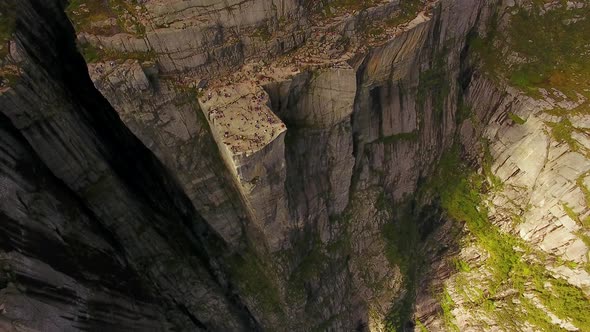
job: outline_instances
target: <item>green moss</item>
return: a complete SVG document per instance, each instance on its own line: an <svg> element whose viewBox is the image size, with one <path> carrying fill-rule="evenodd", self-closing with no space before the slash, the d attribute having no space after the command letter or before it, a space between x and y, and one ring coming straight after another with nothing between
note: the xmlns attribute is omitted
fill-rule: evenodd
<svg viewBox="0 0 590 332"><path fill-rule="evenodd" d="M512 297L522 303L521 310L512 310L506 307L489 310L490 314L497 316L499 322L504 322L509 327L516 322L528 321L539 328L553 330L557 327L550 324L549 318L524 297L525 292L531 292L553 313L563 319L571 319L574 325L582 330L590 330L590 320L585 313L590 312L590 301L581 290L561 279L553 278L543 265L527 259L527 255L533 255L544 261L544 255L531 249L523 240L503 232L489 222L487 208L483 202L484 180L482 176L475 173L467 167L461 161L458 149L454 148L443 156L438 172L429 185L433 193L438 193L443 208L449 217L455 220L465 222L467 229L476 238L476 243L488 253L489 257L485 262L492 273L492 278L487 280L488 300L502 290L511 289L517 291ZM443 308L443 317L450 306L448 294L444 294L440 304ZM491 303L483 301L479 306L493 308ZM502 304L511 303L511 299L505 299ZM512 318L503 317L508 313Z"/></svg>
<svg viewBox="0 0 590 332"><path fill-rule="evenodd" d="M130 59L134 59L143 62L149 61L153 61L156 59L156 55L154 51L144 52L122 52L110 49L101 49L91 44L87 43L79 43L78 48L80 52L83 56L87 63L91 63L102 62L112 60Z"/></svg>
<svg viewBox="0 0 590 332"><path fill-rule="evenodd" d="M420 73L417 95L417 101L419 108L423 110L427 98L431 96L435 115L439 120L442 119L446 98L450 92L449 87L445 61L446 51L442 51L438 52L429 69Z"/></svg>
<svg viewBox="0 0 590 332"><path fill-rule="evenodd" d="M134 0L130 1L120 0L70 0L66 10L68 16L74 25L77 32L85 32L97 35L112 35L123 32L141 36L145 36L145 27L140 22L136 7L139 4ZM107 23L109 19L111 22Z"/></svg>
<svg viewBox="0 0 590 332"><path fill-rule="evenodd" d="M526 120L511 112L508 112L508 116L513 122L517 124L522 125L526 123Z"/></svg>
<svg viewBox="0 0 590 332"><path fill-rule="evenodd" d="M425 325L424 324L418 320L417 319L415 323L416 325L416 326L419 330L421 332L429 332Z"/></svg>
<svg viewBox="0 0 590 332"><path fill-rule="evenodd" d="M11 39L15 29L16 12L11 2L2 1L0 4L0 59L1 59L8 55L9 49L9 40Z"/></svg>
<svg viewBox="0 0 590 332"><path fill-rule="evenodd" d="M454 259L453 262L453 264L458 272L470 272L471 270L471 269L468 263L460 259Z"/></svg>
<svg viewBox="0 0 590 332"><path fill-rule="evenodd" d="M489 145L489 141L485 140L482 145L483 145L484 154L482 163L482 167L484 172L485 177L489 182L494 190L501 190L503 187L503 183L499 177L495 175L492 170L493 158Z"/></svg>
<svg viewBox="0 0 590 332"><path fill-rule="evenodd" d="M443 320L448 331L458 332L459 330L458 326L454 322L454 317L451 311L455 308L455 303L446 289L445 289L442 294L440 301L442 312Z"/></svg>
<svg viewBox="0 0 590 332"><path fill-rule="evenodd" d="M474 114L472 108L465 104L461 98L457 111L456 118L456 122L457 124L461 124L466 120L472 118Z"/></svg>
<svg viewBox="0 0 590 332"><path fill-rule="evenodd" d="M545 1L527 1L511 18L509 26L504 30L498 31L495 16L492 22L492 28L489 34L483 38L474 35L469 44L474 55L482 60L482 66L492 77L507 81L534 97L539 97L538 88L556 88L572 98L576 98L574 91L582 93L588 96L590 93L583 90L590 86L590 81L583 79L590 74L590 63L587 59L587 46L590 42L590 19L590 7L575 9L568 9L565 1L557 2L557 7L544 11ZM521 60L517 63L510 63L512 57L502 54L503 50L508 50L516 53Z"/></svg>
<svg viewBox="0 0 590 332"><path fill-rule="evenodd" d="M365 31L367 35L372 37L381 36L383 33L384 35L385 30L383 27L379 26L370 26Z"/></svg>
<svg viewBox="0 0 590 332"><path fill-rule="evenodd" d="M418 248L420 241L418 222L410 211L411 203L407 203L397 209L401 212L398 218L394 221L386 223L383 227L382 234L386 244L385 253L386 257L392 266L398 267L403 277L403 284L406 291L405 295L397 300L387 317L386 322L386 330L401 331L406 322L411 321L416 293L416 284L422 264L422 258L419 254ZM378 202L382 199L378 200L377 206L380 210L392 212L394 207L385 198L383 203ZM387 197L384 194L379 197Z"/></svg>
<svg viewBox="0 0 590 332"><path fill-rule="evenodd" d="M585 185L584 180L586 177L590 175L590 173L586 172L578 177L576 180L576 183L584 195L585 203L586 203L586 207L590 208L590 189ZM590 224L586 226L590 227Z"/></svg>
<svg viewBox="0 0 590 332"><path fill-rule="evenodd" d="M380 141L386 144L392 144L401 141L417 141L419 134L418 130L413 130L415 131L404 133L396 134L384 137L381 138Z"/></svg>
<svg viewBox="0 0 590 332"><path fill-rule="evenodd" d="M269 29L267 25L263 25L255 29L254 33L253 34L254 37L260 38L265 41L269 41L272 37L272 34Z"/></svg>
<svg viewBox="0 0 590 332"><path fill-rule="evenodd" d="M314 327L311 331L314 332L321 332L330 331L333 323L338 319L338 316L333 316L328 319L329 320L324 321L320 324L319 325Z"/></svg>
<svg viewBox="0 0 590 332"><path fill-rule="evenodd" d="M241 294L255 300L265 313L269 313L282 315L282 305L280 299L280 294L271 274L268 265L262 261L250 250L246 250L241 254L235 254L228 259L232 279L236 282Z"/></svg>
<svg viewBox="0 0 590 332"><path fill-rule="evenodd" d="M542 302L553 312L559 317L568 317L572 319L574 325L582 331L590 331L590 317L587 312L590 312L590 300L581 290L571 285L562 279L552 279L550 282L550 289L544 287L540 290Z"/></svg>
<svg viewBox="0 0 590 332"><path fill-rule="evenodd" d="M0 80L4 81L5 86L13 86L20 80L21 76L21 72L19 68L13 65L10 65L6 66L0 67Z"/></svg>
<svg viewBox="0 0 590 332"><path fill-rule="evenodd" d="M422 1L418 0L404 0L400 1L399 10L394 15L394 16L386 20L386 25L392 27L400 25L408 22L415 18L418 14L424 7Z"/></svg>
<svg viewBox="0 0 590 332"><path fill-rule="evenodd" d="M470 232L477 237L482 245L490 254L489 260L496 268L495 279L500 280L507 278L515 263L523 257L513 250L515 242L508 238L503 238L499 231L488 222L486 208L482 203L482 199L480 193L483 189L484 179L471 171L460 160L458 148L453 148L449 153L445 154L441 160L438 176L432 183L432 189L440 194L441 204L448 215L454 220L466 222Z"/></svg>
<svg viewBox="0 0 590 332"><path fill-rule="evenodd" d="M582 232L578 232L577 235L584 243L587 247L590 247L590 236Z"/></svg>
<svg viewBox="0 0 590 332"><path fill-rule="evenodd" d="M100 50L92 45L87 43L78 43L78 48L80 52L83 56L87 63L92 63L97 62L101 60Z"/></svg>
<svg viewBox="0 0 590 332"><path fill-rule="evenodd" d="M579 223L581 223L579 217L568 204L564 203L563 202L562 206L567 215L573 220Z"/></svg>
<svg viewBox="0 0 590 332"><path fill-rule="evenodd" d="M579 266L579 264L575 262L571 261L567 261L563 264L566 266L571 269L577 269Z"/></svg>
<svg viewBox="0 0 590 332"><path fill-rule="evenodd" d="M549 122L546 123L550 129L552 135L555 140L561 143L565 143L569 146L572 151L579 151L580 147L578 142L572 137L572 133L574 132L574 128L571 122L568 118L564 118L559 122L553 123Z"/></svg>
<svg viewBox="0 0 590 332"><path fill-rule="evenodd" d="M391 200L388 196L384 191L381 191L378 196L376 201L375 206L379 211L385 211L392 214L393 210Z"/></svg>
<svg viewBox="0 0 590 332"><path fill-rule="evenodd" d="M288 279L288 285L287 294L290 301L304 303L306 296L306 283L320 275L325 268L325 264L329 259L323 244L318 236L309 231L305 231L301 236L294 241L292 248L283 253L291 258L301 258ZM346 246L345 242L339 244ZM332 249L335 250L334 246Z"/></svg>
<svg viewBox="0 0 590 332"><path fill-rule="evenodd" d="M306 0L305 3L312 13L316 14L320 14L324 17L330 17L335 16L341 12L345 12L358 11L366 9L379 2L375 0L322 0L318 1L314 0Z"/></svg>

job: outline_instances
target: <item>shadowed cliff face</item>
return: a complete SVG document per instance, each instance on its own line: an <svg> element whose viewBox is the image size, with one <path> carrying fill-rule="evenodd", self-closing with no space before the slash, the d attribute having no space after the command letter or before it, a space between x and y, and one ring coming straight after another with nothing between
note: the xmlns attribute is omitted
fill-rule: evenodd
<svg viewBox="0 0 590 332"><path fill-rule="evenodd" d="M17 11L15 57L21 71L18 83L2 95L3 150L8 155L3 168L3 243L3 302L6 314L2 321L40 329L99 328L114 325L121 329L141 327L134 320L144 320L142 324L158 329L176 325L180 328L249 329L257 326L238 298L233 296L220 253L224 253L224 243L195 210L175 179L145 146L125 127L109 104L94 88L88 76L83 59L76 51L74 34L59 2L26 2L14 3ZM47 245L46 251L39 248L26 249L30 240ZM60 256L70 261L61 261Z"/></svg>
<svg viewBox="0 0 590 332"><path fill-rule="evenodd" d="M588 307L588 228L587 90L562 76L573 68L587 70L585 62L558 52L561 48L524 28L542 16L559 31L584 30L584 3L537 5L481 0L322 2L255 0L239 1L72 1L10 0L3 8L16 20L0 20L1 37L13 40L0 65L0 264L0 328L51 331L74 330L327 330L416 331L561 329L582 331L589 325L583 314ZM540 65L539 44L561 65L557 74ZM546 81L523 76L532 70L548 70ZM577 52L584 52L584 36L565 45Z"/></svg>

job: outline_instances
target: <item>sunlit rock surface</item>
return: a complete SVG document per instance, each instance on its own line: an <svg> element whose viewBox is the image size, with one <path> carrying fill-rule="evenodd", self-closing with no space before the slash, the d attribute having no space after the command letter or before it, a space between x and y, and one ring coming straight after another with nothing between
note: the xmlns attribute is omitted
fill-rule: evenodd
<svg viewBox="0 0 590 332"><path fill-rule="evenodd" d="M49 331L76 330L337 330L496 331L561 329L584 332L585 322L579 312L563 313L542 297L564 289L586 309L590 285L588 270L590 173L587 104L588 94L583 87L564 92L549 87L525 91L487 71L476 41L495 31L505 32L510 18L529 2L454 0L426 1L371 1L360 3L253 0L247 1L78 1L65 9L61 1L9 0L18 24L0 64L0 198L0 328ZM491 233L511 237L524 262L543 266L541 282L515 287L509 282L539 272L526 269L497 284L493 254L466 220L457 220L427 185L438 176L439 160L454 148L484 181L474 209L487 212ZM554 10L586 10L585 2L552 2L543 7L543 16ZM495 42L513 66L525 62L523 56ZM500 315L522 313L514 322ZM89 77L84 64L76 49L86 57ZM448 187L464 178L446 179ZM569 23L586 19L576 14Z"/></svg>

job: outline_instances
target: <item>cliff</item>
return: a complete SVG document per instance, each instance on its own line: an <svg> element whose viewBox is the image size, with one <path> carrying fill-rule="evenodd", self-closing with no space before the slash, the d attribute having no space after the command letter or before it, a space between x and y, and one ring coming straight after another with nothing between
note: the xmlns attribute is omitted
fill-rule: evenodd
<svg viewBox="0 0 590 332"><path fill-rule="evenodd" d="M7 330L253 330L462 330L587 330L590 326L585 314L590 308L588 171L588 62L583 60L588 51L588 6L584 3L449 0L431 1L160 1L25 1L9 1L3 8L1 64L1 226L0 321Z"/></svg>

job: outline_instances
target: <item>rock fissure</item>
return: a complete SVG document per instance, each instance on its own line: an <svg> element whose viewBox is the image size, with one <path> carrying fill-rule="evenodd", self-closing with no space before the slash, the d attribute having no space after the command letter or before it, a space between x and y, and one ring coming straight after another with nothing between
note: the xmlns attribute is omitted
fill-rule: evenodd
<svg viewBox="0 0 590 332"><path fill-rule="evenodd" d="M32 308L33 314L8 310L7 317L32 330L122 329L133 330L310 330L433 331L483 329L510 330L586 329L588 279L588 209L580 179L590 168L584 148L585 90L571 84L570 71L556 49L579 49L566 33L560 35L568 47L557 47L521 23L534 24L538 9L551 25L555 18L586 11L585 3L552 1L550 8L533 1L410 0L356 2L333 0L311 6L300 1L241 0L205 3L172 0L146 0L141 2L72 0L67 7L78 41L65 16L62 1L9 0L17 8L16 34L10 34L9 55L0 62L0 122L8 124L11 139L0 140L0 209L3 220L0 257L26 291L16 292L9 286L0 289L0 302L12 307ZM548 58L542 52L551 52L558 61L553 71L537 62ZM544 35L575 25L585 28L584 19L553 26ZM2 78L15 71L6 66L18 67L19 80ZM586 71L583 61L574 60L575 67ZM0 42L4 41L3 22L0 15ZM104 271L88 266L97 259ZM561 108L577 112L575 121ZM540 72L543 80L528 75Z"/></svg>

